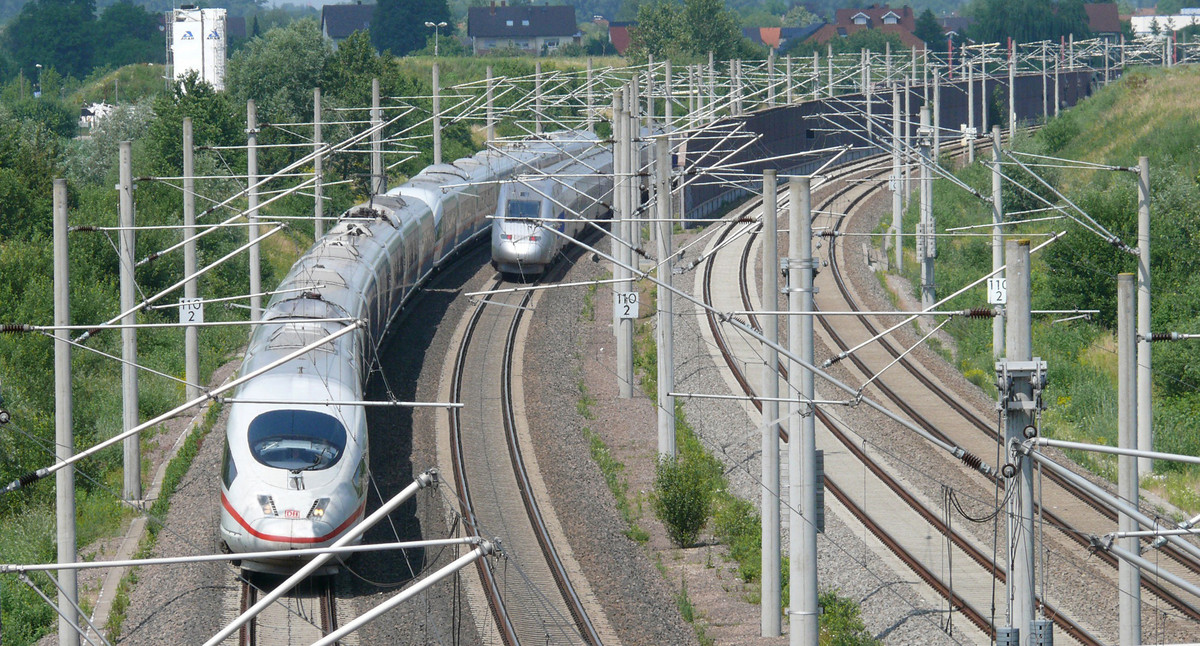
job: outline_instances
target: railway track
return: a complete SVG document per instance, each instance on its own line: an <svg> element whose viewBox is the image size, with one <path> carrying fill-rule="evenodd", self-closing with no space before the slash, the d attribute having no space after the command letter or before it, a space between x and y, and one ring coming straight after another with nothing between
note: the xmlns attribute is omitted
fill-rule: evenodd
<svg viewBox="0 0 1200 646"><path fill-rule="evenodd" d="M994 631L988 610L993 604L993 587L986 582L993 579L1002 584L1005 576L988 555L947 526L930 507L908 491L906 486L890 475L887 468L868 456L842 425L818 408L818 420L839 446L823 446L827 452L826 474L836 473L843 477L825 476L825 487L844 507L925 583L942 597L953 611L961 614L986 635L991 636ZM905 532L903 523L897 530L896 516L915 514L907 523L923 523L950 540L956 552L950 561L959 564L953 577L948 577L942 563L928 563L929 557L913 547L913 537ZM856 496L837 480L857 482L868 473L891 497L887 503L880 505L883 494L873 490L869 506L889 510L887 522L882 522L869 512L864 495ZM745 393L753 397L754 391L736 359L727 353L728 342L710 315L709 326ZM754 238L748 237L740 253L739 289L742 309L753 310L746 272ZM1048 607L1047 615L1055 619L1061 629L1079 643L1098 644L1087 630ZM710 262L706 268L704 282L706 299L712 302L711 279L714 263ZM851 198L850 208L868 197L873 189L867 188ZM827 209L838 195L825 200L818 210ZM871 165L869 161L851 166L851 170ZM969 569L962 564L972 562L977 566ZM869 181L859 186L870 187Z"/></svg>
<svg viewBox="0 0 1200 646"><path fill-rule="evenodd" d="M527 464L530 458L522 451L514 386L514 360L519 350L518 331L533 294L529 292L493 296L481 300L471 314L453 368L452 391L456 400L464 402L464 408L451 411L450 448L462 513L470 529L499 537L504 560L494 563L480 560L476 565L500 643L509 644L599 644L604 641L575 585L539 506Z"/></svg>
<svg viewBox="0 0 1200 646"><path fill-rule="evenodd" d="M882 361L893 362L924 389L936 396L940 405L952 411L979 433L975 436L959 433L950 436L942 428L958 428L953 419L936 423L914 406L884 378L875 382L880 394L926 430L946 441L964 446L977 455L986 455L988 450L994 452L1000 437L994 422L985 419L940 384L884 336L875 344L888 354ZM1038 510L1048 526L1058 528L1059 534L1087 553L1092 553L1087 533L1102 534L1116 527L1117 514L1088 493L1053 473L1043 473L1044 487L1038 496L1051 501L1067 499L1084 505L1047 505ZM1175 588L1150 577L1142 577L1143 588L1191 621L1200 621L1200 610ZM836 305L837 309L860 310L860 306L848 282L842 274L838 254L843 245L832 240L828 248L830 275L837 288L836 293L841 299ZM1195 577L1200 575L1200 562L1170 544L1161 551L1181 570ZM833 325L828 318L818 318L822 328L843 353L852 346L842 338L845 328ZM872 367L858 353L848 356L862 375L869 376L885 364L877 361ZM858 316L853 319L861 324L869 336L877 337L881 329L870 316ZM1115 571L1118 561L1106 552L1094 555ZM829 230L839 231L848 215L835 216Z"/></svg>
<svg viewBox="0 0 1200 646"><path fill-rule="evenodd" d="M313 643L338 628L338 615L335 576L314 576L302 582L286 595L271 605L241 628L236 637L236 645L241 646L291 646ZM256 603L264 586L271 585L279 580L256 577L252 578L243 576L241 580L240 611L244 612ZM357 636L353 634L338 642L344 646L356 646L359 642Z"/></svg>
<svg viewBox="0 0 1200 646"><path fill-rule="evenodd" d="M887 361L897 360L922 388L937 395L942 403L958 413L978 432L977 436L991 443L991 453L995 451L996 432L989 423L946 392L909 359L901 359L899 350L886 341ZM906 398L887 385L888 379L877 379L873 384L876 390L916 422L932 432L955 444L964 445L961 433L948 437L924 415L909 404ZM1195 608L1172 590L1149 578L1144 578L1143 583L1146 590L1187 617L1194 618ZM847 305L828 308L841 310L858 309L856 301L841 274L836 251L841 245L831 238L830 251L830 272L837 287L836 292ZM1086 504L1066 506L1071 512L1076 507L1086 507L1093 516L1090 526L1095 526L1097 516L1111 528L1115 514L1078 490L1064 487L1064 494ZM1087 539L1076 530L1075 518L1063 518L1051 509L1041 509L1047 524L1062 529L1062 534L1083 547L1087 547ZM1057 622L1060 629L1083 643L1096 643L1086 630L1068 620L1050 606L1045 604L1046 614ZM748 242L743 248L740 261L741 291L741 309L753 310L745 270L751 265L750 251L753 245ZM995 565L988 565L990 559L970 544L955 536L955 545L986 569L991 569L996 573L998 581L1003 581L1003 570ZM840 332L846 330L844 325L835 326L822 316L821 321L824 332L842 352L850 345L843 341ZM839 210L848 213L868 198L878 185L869 182L859 185L871 187L847 198L849 205ZM1173 551L1170 557L1180 566L1191 572L1196 572L1194 561L1185 554ZM927 511L923 513L928 523L943 535L947 535L947 529L934 513ZM858 355L851 355L851 362L864 378L876 373L862 362ZM846 437L840 437L842 450L851 453L862 453L855 442ZM854 317L863 323L870 335L875 335L879 329L871 325L867 316ZM834 434L841 433L840 426L826 417L823 424ZM846 505L845 493L834 484L828 489ZM830 231L841 227L846 216L838 215L830 224ZM739 383L747 393L754 395L745 376L738 376ZM967 445L968 449L979 455L989 455L987 449ZM727 363L738 373L739 361L728 358ZM825 300L832 298L835 291L827 286ZM955 424L940 418L944 427L956 428ZM913 509L920 507L911 498L905 502ZM943 598L949 598L947 589L938 589ZM895 547L885 539L881 539L895 552ZM857 164L858 169L864 168L869 162ZM721 339L719 332L714 326L714 335ZM928 584L930 578L918 572ZM979 618L972 618L972 623L979 625ZM876 370L885 364L876 361ZM826 207L835 198L827 198ZM1107 559L1108 565L1116 565L1111 559ZM877 465L872 471L883 471ZM1064 505L1056 505L1055 509L1062 509ZM1103 513L1095 514L1096 509Z"/></svg>
<svg viewBox="0 0 1200 646"><path fill-rule="evenodd" d="M1070 529L1059 533L1081 548L1090 552L1090 542L1084 531L1077 531L1085 526L1088 532L1101 534L1116 527L1117 513L1084 491L1053 473L1042 473L1044 481L1042 495L1054 495L1053 488L1062 489L1062 494L1085 504L1091 514L1099 514L1102 525L1089 518L1086 526L1081 523L1080 513L1069 517L1046 506L1038 511L1049 526ZM941 404L951 409L994 445L1000 438L997 428L938 384L914 362L902 357L902 351L884 337L878 344L905 373L938 398ZM1200 610L1175 589L1149 577L1143 577L1142 587L1191 620L1200 621ZM962 437L949 437L938 427L952 424L936 424L910 404L884 381L877 385L881 393L915 422L938 437L962 445ZM831 274L840 294L851 310L861 309L851 292L837 262L839 245L831 244L829 249ZM1200 574L1200 564L1174 546L1166 544L1161 551L1177 565L1194 575ZM821 326L842 352L851 347L843 339L838 329L825 318L820 318ZM866 316L855 317L872 336L878 335L880 329ZM1116 569L1118 559L1105 552L1098 552L1095 557ZM850 355L861 374L873 374L868 366L856 355ZM840 217L834 230L841 226Z"/></svg>

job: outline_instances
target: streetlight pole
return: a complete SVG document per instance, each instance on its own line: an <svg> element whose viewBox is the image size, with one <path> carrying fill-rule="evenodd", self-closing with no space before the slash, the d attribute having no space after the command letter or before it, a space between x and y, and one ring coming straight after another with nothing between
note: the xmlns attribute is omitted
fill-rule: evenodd
<svg viewBox="0 0 1200 646"><path fill-rule="evenodd" d="M440 28L444 28L448 26L448 22L444 22L435 23L427 20L424 24L428 28L433 28L435 31L435 58L437 58L439 54L439 36Z"/></svg>

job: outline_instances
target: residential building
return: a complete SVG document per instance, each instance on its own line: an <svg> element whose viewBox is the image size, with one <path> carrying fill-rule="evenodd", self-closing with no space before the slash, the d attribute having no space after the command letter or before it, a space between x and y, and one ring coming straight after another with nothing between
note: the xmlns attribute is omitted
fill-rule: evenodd
<svg viewBox="0 0 1200 646"><path fill-rule="evenodd" d="M887 5L873 5L865 8L854 8L838 9L835 14L835 22L824 25L814 34L808 38L807 42L825 43L835 38L844 38L864 29L876 29L882 32L897 35L905 46L918 49L924 49L924 42L913 34L915 27L915 17L911 8L907 6L893 9Z"/></svg>
<svg viewBox="0 0 1200 646"><path fill-rule="evenodd" d="M536 55L550 53L569 43L579 43L582 37L575 19L575 8L571 6L547 6L543 5L509 6L502 0L498 6L494 1L489 7L469 7L468 12L467 30L475 55L484 54L495 49L513 48Z"/></svg>
<svg viewBox="0 0 1200 646"><path fill-rule="evenodd" d="M637 26L637 22L631 22L609 21L609 39L619 54L624 55L631 45L632 39L630 29Z"/></svg>
<svg viewBox="0 0 1200 646"><path fill-rule="evenodd" d="M1115 41L1119 40L1122 32L1117 3L1093 3L1084 5L1089 24L1089 28L1093 36Z"/></svg>
<svg viewBox="0 0 1200 646"><path fill-rule="evenodd" d="M331 5L323 6L321 12L321 31L324 37L332 41L334 48L341 42L357 31L369 31L370 24L376 5L359 3L353 4Z"/></svg>
<svg viewBox="0 0 1200 646"><path fill-rule="evenodd" d="M743 28L743 36L756 44L766 45L776 50L786 47L789 42L796 41L804 41L825 25L819 22L814 24L801 27L777 27Z"/></svg>

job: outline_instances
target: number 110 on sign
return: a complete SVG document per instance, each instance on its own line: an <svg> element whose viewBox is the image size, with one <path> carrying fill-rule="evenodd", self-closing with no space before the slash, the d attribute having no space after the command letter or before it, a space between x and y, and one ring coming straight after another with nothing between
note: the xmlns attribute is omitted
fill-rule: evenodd
<svg viewBox="0 0 1200 646"><path fill-rule="evenodd" d="M1005 278L989 278L987 281L988 304L998 304L1002 305L1007 303L1007 283Z"/></svg>
<svg viewBox="0 0 1200 646"><path fill-rule="evenodd" d="M180 298L179 303L180 324L198 324L204 322L204 310L202 298Z"/></svg>
<svg viewBox="0 0 1200 646"><path fill-rule="evenodd" d="M617 319L636 319L639 315L639 295L635 290L630 292L614 292L614 312Z"/></svg>

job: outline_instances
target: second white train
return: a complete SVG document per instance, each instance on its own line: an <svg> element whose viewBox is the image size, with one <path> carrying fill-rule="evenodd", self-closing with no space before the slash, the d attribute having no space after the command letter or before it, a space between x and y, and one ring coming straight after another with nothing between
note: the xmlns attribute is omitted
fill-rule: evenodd
<svg viewBox="0 0 1200 646"><path fill-rule="evenodd" d="M514 178L501 187L491 234L492 266L502 274L520 277L532 277L542 274L557 257L568 241L568 237L576 237L595 221L609 216L613 187L611 149L594 148L586 153L558 163L542 172Z"/></svg>

